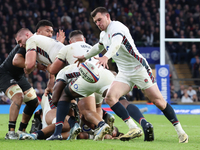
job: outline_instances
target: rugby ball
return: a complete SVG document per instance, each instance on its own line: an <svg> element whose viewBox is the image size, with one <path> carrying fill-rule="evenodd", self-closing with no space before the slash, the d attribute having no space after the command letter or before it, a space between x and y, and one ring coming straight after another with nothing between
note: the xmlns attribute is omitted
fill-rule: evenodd
<svg viewBox="0 0 200 150"><path fill-rule="evenodd" d="M81 77L85 80L90 83L96 83L99 79L99 75L98 68L96 66L89 62L83 62L85 63L81 63L79 66L79 69Z"/></svg>

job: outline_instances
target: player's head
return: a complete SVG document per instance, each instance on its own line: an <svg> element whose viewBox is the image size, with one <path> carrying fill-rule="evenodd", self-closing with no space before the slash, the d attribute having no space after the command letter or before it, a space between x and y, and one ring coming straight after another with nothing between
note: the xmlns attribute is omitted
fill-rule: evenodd
<svg viewBox="0 0 200 150"><path fill-rule="evenodd" d="M69 41L70 45L72 43L74 43L78 41L85 41L85 39L83 35L82 31L78 30L74 30L70 32L69 35Z"/></svg>
<svg viewBox="0 0 200 150"><path fill-rule="evenodd" d="M25 49L26 45L26 41L34 34L27 28L21 28L16 34L15 41L16 39L16 42L21 46L19 47L24 47Z"/></svg>
<svg viewBox="0 0 200 150"><path fill-rule="evenodd" d="M104 7L98 7L91 12L91 17L92 15L93 20L98 27L101 31L105 31L110 23L111 21L110 16L106 8Z"/></svg>
<svg viewBox="0 0 200 150"><path fill-rule="evenodd" d="M52 37L53 33L53 25L50 21L46 20L42 20L38 22L36 26L36 33L39 35L43 35L48 37Z"/></svg>

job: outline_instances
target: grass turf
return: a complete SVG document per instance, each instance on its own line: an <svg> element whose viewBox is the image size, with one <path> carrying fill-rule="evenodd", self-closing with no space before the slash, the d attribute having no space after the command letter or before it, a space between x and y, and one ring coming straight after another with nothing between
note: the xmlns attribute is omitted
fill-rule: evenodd
<svg viewBox="0 0 200 150"><path fill-rule="evenodd" d="M27 141L13 140L5 140L4 137L7 132L8 124L7 126L8 120L8 115L0 115L1 120L0 127L0 150L59 150L117 150L134 150L132 149L141 150L196 150L200 150L200 136L199 132L200 122L199 115L178 115L178 118L181 123L183 128L189 136L189 143L186 144L178 143L178 137L173 127L166 118L162 115L144 115L147 120L152 123L154 127L154 131L155 139L153 142L143 142L144 136L129 141L123 142L119 140L111 140L97 141L87 140L65 141L67 140L59 141L49 141L41 140L31 141L25 140ZM116 115L116 119L115 126L117 126L120 132L126 133L129 130L125 123L120 120ZM31 122L26 130L30 131ZM18 129L19 121L18 121L16 129ZM20 114L18 120L22 119Z"/></svg>

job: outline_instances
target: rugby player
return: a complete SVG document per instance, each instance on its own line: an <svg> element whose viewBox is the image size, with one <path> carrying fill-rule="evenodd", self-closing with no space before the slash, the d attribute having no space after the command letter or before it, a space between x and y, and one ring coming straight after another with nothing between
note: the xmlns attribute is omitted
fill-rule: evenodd
<svg viewBox="0 0 200 150"><path fill-rule="evenodd" d="M10 108L9 117L9 122L8 126L9 130L5 137L5 139L18 139L18 134L17 133L19 133L25 132L27 126L30 119L38 104L38 100L35 92L28 81L27 80L24 74L24 65L26 50L18 45L16 45L16 46L10 53L4 62L1 64L0 68L0 90L4 92L6 96L10 98L12 101ZM46 20L41 20L36 26L36 30L38 33L36 34L41 34L47 36L52 36L52 27L53 27L52 23ZM18 132L16 133L15 132L16 121L18 116L19 112L22 103L23 101L26 105L23 112L22 116L22 120L20 124ZM47 68L38 63L38 69L44 70Z"/></svg>
<svg viewBox="0 0 200 150"><path fill-rule="evenodd" d="M110 15L105 7L98 7L91 12L92 19L101 31L99 43L95 44L90 52L82 56L77 57L79 62L82 62L98 54L105 49L108 51L101 57L97 58L99 66L103 65L101 66L108 68L107 62L111 57L116 63L119 71L115 79L111 85L106 95L105 100L106 102L111 101L118 101L119 97L127 93L132 89L134 85L143 90L145 94L149 99L151 101L161 110L167 119L171 122L175 129L178 135L179 139L179 143L188 143L188 136L182 128L173 109L164 99L162 95L152 74L152 71L145 58L140 54L135 45L128 28L125 25L118 21L111 21ZM123 136L129 136L127 133Z"/></svg>

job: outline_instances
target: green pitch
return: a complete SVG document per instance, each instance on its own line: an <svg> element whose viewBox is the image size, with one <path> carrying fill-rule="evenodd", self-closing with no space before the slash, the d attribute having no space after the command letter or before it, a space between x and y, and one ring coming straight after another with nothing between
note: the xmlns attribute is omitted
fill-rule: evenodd
<svg viewBox="0 0 200 150"><path fill-rule="evenodd" d="M173 127L164 116L160 115L145 115L146 119L153 124L154 130L155 140L152 142L143 142L144 136L131 140L127 142L123 142L119 140L111 140L97 141L87 140L65 141L67 140L59 141L52 141L38 140L34 141L6 140L4 138L7 131L8 115L0 115L1 122L0 123L0 150L200 150L200 115L178 115L179 120L182 124L183 128L189 136L189 143L185 144L178 143L178 138L174 128ZM117 126L120 132L126 133L129 130L125 123L121 121L117 116L116 119L115 126ZM26 131L30 131L30 123ZM18 130L19 120L17 124L17 128ZM18 120L22 119L20 115Z"/></svg>

